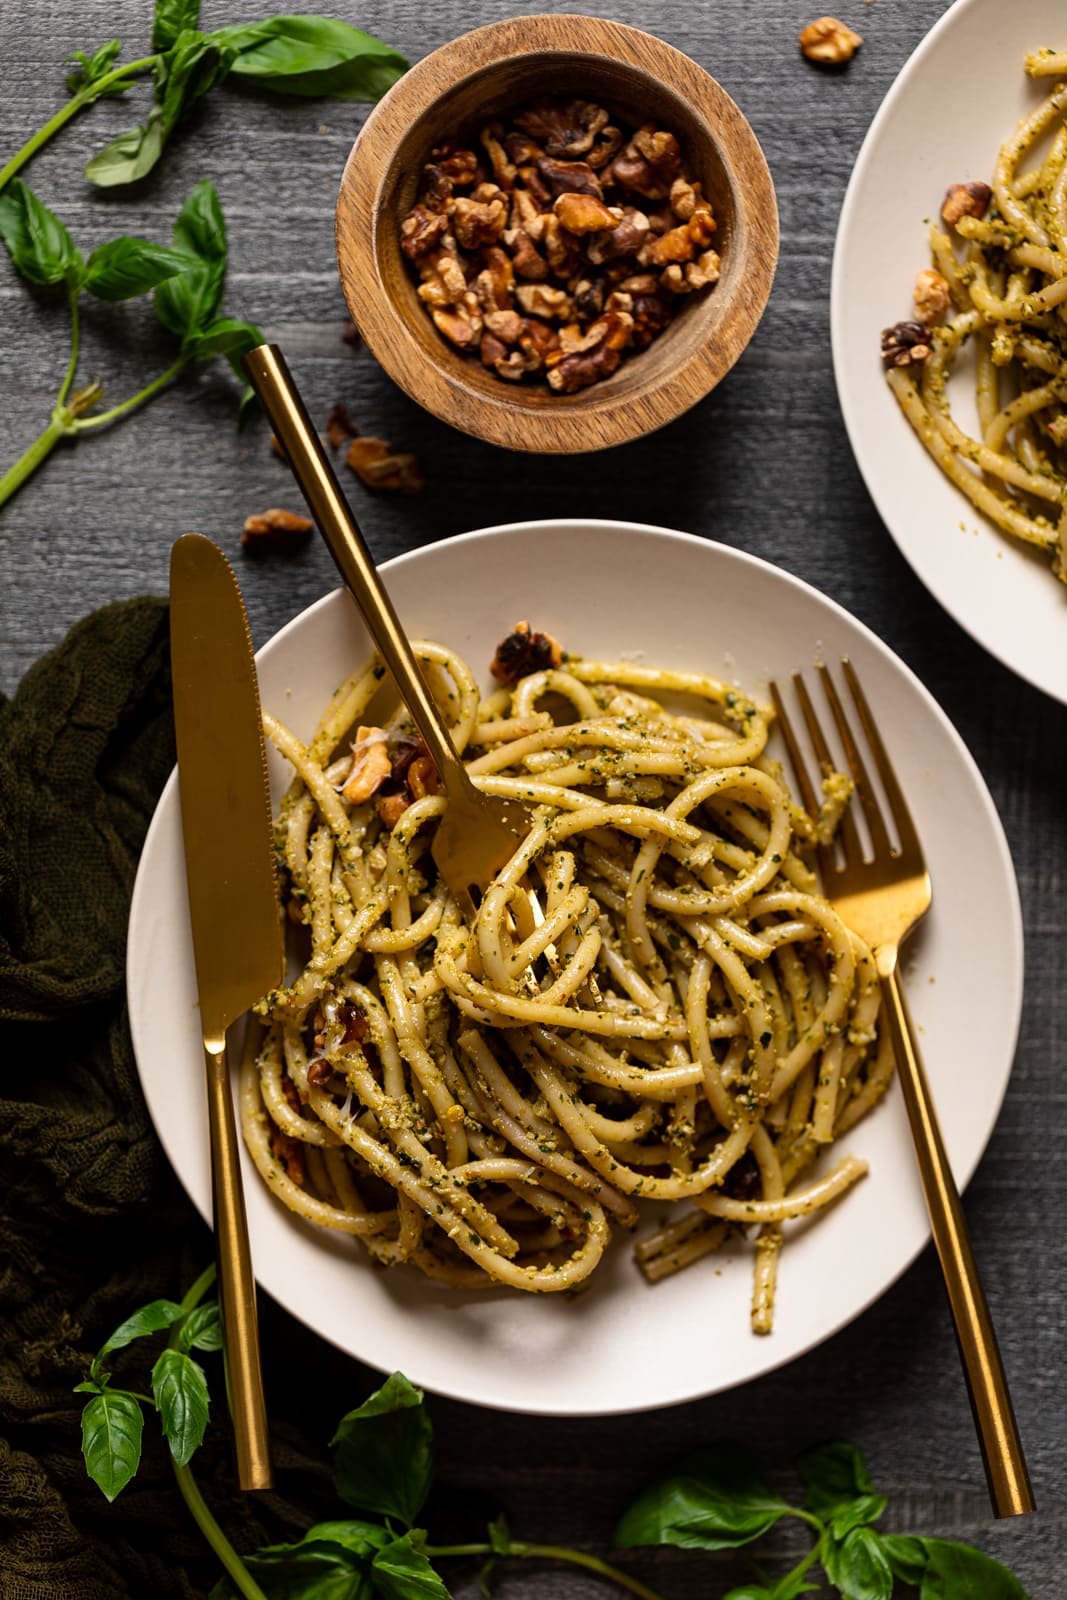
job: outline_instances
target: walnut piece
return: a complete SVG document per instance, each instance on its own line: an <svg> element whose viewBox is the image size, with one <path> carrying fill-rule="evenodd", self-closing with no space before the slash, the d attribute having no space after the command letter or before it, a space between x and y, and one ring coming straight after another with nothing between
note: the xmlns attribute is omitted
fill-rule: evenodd
<svg viewBox="0 0 1067 1600"><path fill-rule="evenodd" d="M941 207L941 216L946 223L954 227L964 215L980 218L984 216L989 206L992 196L992 189L985 182L974 181L953 185L947 190Z"/></svg>
<svg viewBox="0 0 1067 1600"><path fill-rule="evenodd" d="M514 628L498 645L490 667L493 677L506 686L514 686L522 676L562 665L564 653L561 644L549 634L531 630L529 622L524 620L517 623Z"/></svg>
<svg viewBox="0 0 1067 1600"><path fill-rule="evenodd" d="M881 335L881 355L884 362L892 366L921 365L929 358L932 348L932 330L920 323L904 321L884 330Z"/></svg>
<svg viewBox="0 0 1067 1600"><path fill-rule="evenodd" d="M362 803L371 797L391 774L392 764L388 749L387 735L383 729L371 726L359 726L352 748L352 760L349 772L340 791L342 799L352 805Z"/></svg>
<svg viewBox="0 0 1067 1600"><path fill-rule="evenodd" d="M314 523L308 518L280 508L272 508L260 514L249 516L244 523L241 542L244 548L256 551L266 549L290 550L305 542L314 529Z"/></svg>
<svg viewBox="0 0 1067 1600"><path fill-rule="evenodd" d="M561 225L571 233L579 235L611 229L615 221L611 211L601 200L590 194L578 192L566 192L559 195L555 201L553 210Z"/></svg>
<svg viewBox="0 0 1067 1600"><path fill-rule="evenodd" d="M378 438L360 436L353 440L346 456L346 461L368 489L414 494L421 491L425 485L425 479L415 456L410 453L394 452L388 441Z"/></svg>
<svg viewBox="0 0 1067 1600"><path fill-rule="evenodd" d="M802 52L807 59L824 64L843 64L851 59L863 42L862 37L833 16L823 16L806 25L797 38Z"/></svg>
<svg viewBox="0 0 1067 1600"><path fill-rule="evenodd" d="M948 282L941 273L931 268L924 268L917 273L913 294L913 299L916 315L920 323L931 324L944 314L950 306L950 290Z"/></svg>

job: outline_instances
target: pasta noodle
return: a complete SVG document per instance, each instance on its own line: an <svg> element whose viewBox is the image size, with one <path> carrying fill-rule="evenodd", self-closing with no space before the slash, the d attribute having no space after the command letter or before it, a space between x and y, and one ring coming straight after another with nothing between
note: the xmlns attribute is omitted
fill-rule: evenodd
<svg viewBox="0 0 1067 1600"><path fill-rule="evenodd" d="M882 336L888 381L910 425L945 474L996 526L1051 557L1055 575L1067 582L1067 171L1067 83L1060 83L1018 126L1000 149L990 186L970 184L965 188L983 191L982 203L956 217L947 204L929 232L934 273L943 281L945 305L927 316L918 291L915 305L923 324L947 312L940 327L902 324ZM967 432L952 413L947 386L958 354L970 340L976 345L977 436ZM1041 50L1026 57L1027 74L1041 78L1067 73L1067 54ZM887 338L902 329L922 337L916 360L886 347Z"/></svg>
<svg viewBox="0 0 1067 1600"><path fill-rule="evenodd" d="M357 1236L376 1263L409 1263L450 1286L574 1290L590 1276L616 1227L632 1227L641 1201L656 1202L658 1225L635 1252L652 1282L755 1229L754 1329L770 1331L782 1224L826 1207L866 1172L852 1156L812 1180L806 1172L883 1094L893 1067L887 1039L878 1035L879 986L871 957L823 897L801 850L831 829L848 793L840 774L827 778L825 814L813 820L795 805L766 749L767 716L741 692L706 675L567 657L481 699L469 666L445 647L414 645L476 785L532 805L531 832L483 895L470 929L438 876L428 847L444 802L401 710L373 729L365 725L385 672L375 656L343 683L307 745L267 715L266 733L295 770L275 824L283 902L297 955L290 980L258 1005L266 1031L242 1067L243 1131L256 1166L279 1200L313 1223ZM365 795L365 753L385 740L392 778Z"/></svg>

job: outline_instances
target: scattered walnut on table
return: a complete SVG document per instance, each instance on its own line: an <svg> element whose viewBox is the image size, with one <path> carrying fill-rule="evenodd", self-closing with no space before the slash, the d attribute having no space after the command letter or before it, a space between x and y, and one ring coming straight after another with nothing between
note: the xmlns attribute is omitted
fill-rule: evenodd
<svg viewBox="0 0 1067 1600"><path fill-rule="evenodd" d="M838 65L849 61L863 43L862 36L852 30L837 18L830 16L823 16L813 21L803 29L798 37L799 47L807 59L824 64Z"/></svg>
<svg viewBox="0 0 1067 1600"><path fill-rule="evenodd" d="M425 477L413 453L395 452L387 440L361 435L353 439L346 456L346 461L368 489L414 494L425 488Z"/></svg>
<svg viewBox="0 0 1067 1600"><path fill-rule="evenodd" d="M400 245L419 280L417 291L440 333L461 353L477 353L483 365L508 383L540 377L557 393L572 393L614 373L626 352L643 350L671 324L679 297L709 288L719 277L720 257L710 246L717 224L700 183L687 169L677 136L650 122L628 132L591 100L546 99L486 124L469 141L455 137L436 146L421 172L417 200L400 223Z"/></svg>
<svg viewBox="0 0 1067 1600"><path fill-rule="evenodd" d="M274 550L292 550L307 540L314 529L314 522L308 518L281 508L272 508L262 513L249 516L245 521L241 538L241 545L249 551Z"/></svg>

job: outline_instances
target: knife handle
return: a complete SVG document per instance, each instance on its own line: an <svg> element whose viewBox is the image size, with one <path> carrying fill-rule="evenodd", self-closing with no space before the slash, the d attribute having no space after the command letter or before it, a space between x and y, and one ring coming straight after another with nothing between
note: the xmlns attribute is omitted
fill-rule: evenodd
<svg viewBox="0 0 1067 1600"><path fill-rule="evenodd" d="M239 1482L242 1489L266 1489L272 1486L267 1420L261 1370L255 1296L225 1037L204 1038L219 1295L227 1389L235 1435Z"/></svg>

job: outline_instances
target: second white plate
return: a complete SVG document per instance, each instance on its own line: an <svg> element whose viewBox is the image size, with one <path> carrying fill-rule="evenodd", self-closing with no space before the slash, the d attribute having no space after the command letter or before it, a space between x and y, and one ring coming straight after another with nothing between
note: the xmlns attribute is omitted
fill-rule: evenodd
<svg viewBox="0 0 1067 1600"><path fill-rule="evenodd" d="M1053 576L1048 558L1023 546L990 524L941 473L907 423L885 381L879 351L881 329L913 314L910 297L917 270L930 264L926 226L952 182L989 179L997 151L1019 121L1051 88L1051 80L1027 81L1022 68L1026 52L1043 45L1067 49L1067 17L1061 0L957 0L907 62L880 108L860 151L842 208L833 263L831 314L834 367L841 407L857 462L884 522L916 574L956 621L1011 670L1067 704L1067 587ZM964 381L953 386L953 401L966 427L968 398Z"/></svg>
<svg viewBox="0 0 1067 1600"><path fill-rule="evenodd" d="M504 527L448 540L385 564L384 575L408 633L443 640L463 653L484 680L498 638L523 616L589 656L635 659L722 674L761 695L769 678L848 654L856 664L896 765L926 849L935 888L934 907L908 955L907 983L957 1179L967 1181L990 1134L1008 1081L1022 1001L1022 942L1017 890L1003 833L980 775L956 733L923 687L872 633L816 591L754 557L685 535L625 524L564 521ZM761 1339L750 1332L751 1259L746 1249L705 1261L653 1288L641 1279L626 1239L618 1239L586 1292L575 1297L451 1292L406 1269L373 1269L356 1242L306 1226L273 1200L246 1158L245 1183L255 1265L262 1286L295 1315L344 1350L382 1370L399 1369L431 1390L491 1406L553 1415L623 1412L683 1401L750 1380L828 1337L883 1292L920 1250L929 1235L904 1113L895 1086L884 1104L842 1143L870 1162L870 1176L815 1225L795 1227L783 1253L774 1333ZM131 1025L142 1083L156 1128L180 1178L205 1218L211 1211L203 1080L176 784L172 778L160 802L144 850L132 904L128 966ZM370 647L349 596L335 592L300 615L258 654L263 705L306 738L335 687ZM288 781L283 762L271 758L276 797Z"/></svg>

